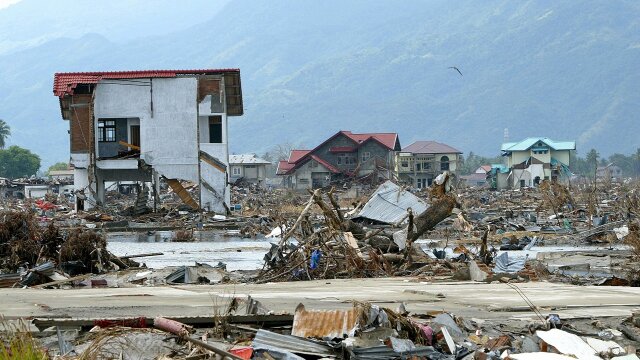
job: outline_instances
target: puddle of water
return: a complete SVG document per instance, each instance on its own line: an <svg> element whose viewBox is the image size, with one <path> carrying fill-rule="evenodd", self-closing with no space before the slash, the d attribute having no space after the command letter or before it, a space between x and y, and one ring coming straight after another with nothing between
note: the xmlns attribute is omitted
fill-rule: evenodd
<svg viewBox="0 0 640 360"><path fill-rule="evenodd" d="M195 242L171 242L173 233L169 231L158 231L150 234L144 233L107 233L107 249L115 255L122 256L157 252L161 252L165 255L133 259L146 264L150 268L162 268L170 266L193 265L197 262L215 265L221 262L227 264L227 270L252 270L262 268L264 255L270 248L270 242L274 239L247 239L210 232L195 232Z"/></svg>

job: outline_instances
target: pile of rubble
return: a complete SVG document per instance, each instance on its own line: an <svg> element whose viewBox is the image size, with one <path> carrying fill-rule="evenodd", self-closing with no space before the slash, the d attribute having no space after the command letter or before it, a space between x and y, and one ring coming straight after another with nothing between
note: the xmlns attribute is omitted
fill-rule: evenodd
<svg viewBox="0 0 640 360"><path fill-rule="evenodd" d="M62 231L51 221L46 227L41 225L34 213L22 211L17 212L6 211L0 213L0 287L23 286L30 286L71 281L74 276L85 274L97 274L120 269L140 266L129 259L121 259L110 253L105 249L107 244L104 236L91 230L79 228Z"/></svg>
<svg viewBox="0 0 640 360"><path fill-rule="evenodd" d="M168 319L163 317L147 318L100 319L91 321L34 319L33 324L43 330L51 326L58 327L50 336L44 331L39 339L23 338L46 359L55 354L66 359L107 358L134 359L370 359L494 360L597 359L638 360L636 353L640 338L640 312L625 319L597 320L588 322L562 319L556 314L543 315L535 309L539 319L532 322L489 321L477 319L468 319L443 311L424 313L409 313L402 303L396 310L366 302L354 302L351 308L340 310L326 310L306 309L303 304L298 305L293 314L270 314L261 303L249 297L245 298L232 298L221 312L213 318ZM92 330L88 332L63 333L60 328L74 326ZM5 351L11 351L12 342L4 342Z"/></svg>

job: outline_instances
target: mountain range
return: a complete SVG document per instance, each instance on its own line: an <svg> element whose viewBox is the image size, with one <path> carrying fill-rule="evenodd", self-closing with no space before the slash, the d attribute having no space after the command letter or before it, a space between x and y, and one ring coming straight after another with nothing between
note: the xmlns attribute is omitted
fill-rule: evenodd
<svg viewBox="0 0 640 360"><path fill-rule="evenodd" d="M13 135L7 142L29 148L41 156L45 165L68 159L68 124L61 119L58 103L51 90L54 72L152 69L241 68L245 115L230 119L230 145L232 152L264 152L276 144L290 143L309 148L341 129L357 132L398 132L403 147L417 140L437 140L463 150L490 156L498 154L507 128L510 141L532 136L576 141L579 155L594 147L603 155L619 152L632 153L640 146L638 112L640 97L640 1L557 1L463 0L454 2L441 0L353 0L191 1L187 2L127 0L103 2L24 0L0 10L0 117L11 126Z"/></svg>

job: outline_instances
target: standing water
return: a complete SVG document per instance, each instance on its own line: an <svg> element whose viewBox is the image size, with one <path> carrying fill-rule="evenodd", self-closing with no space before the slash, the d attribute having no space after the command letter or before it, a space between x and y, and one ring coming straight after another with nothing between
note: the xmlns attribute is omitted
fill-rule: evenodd
<svg viewBox="0 0 640 360"><path fill-rule="evenodd" d="M191 242L173 242L173 231L158 231L146 233L139 233L123 232L107 234L107 249L116 256L122 256L160 252L164 255L132 259L141 263L145 263L147 267L156 269L171 266L195 265L195 262L208 264L214 266L221 262L226 264L228 270L252 270L262 268L264 255L270 248L270 239L263 238L251 239L246 239L235 236L228 236L219 232L203 231L194 233L195 240Z"/></svg>

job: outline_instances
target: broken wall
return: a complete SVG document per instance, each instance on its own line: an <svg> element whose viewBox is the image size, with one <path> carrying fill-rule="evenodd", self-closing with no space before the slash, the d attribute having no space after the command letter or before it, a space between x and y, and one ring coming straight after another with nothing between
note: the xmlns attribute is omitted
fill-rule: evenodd
<svg viewBox="0 0 640 360"><path fill-rule="evenodd" d="M199 183L198 158L198 111L202 110L202 116L212 115L211 96L206 96L198 109L197 103L198 89L198 81L196 77L179 77L173 78L136 79L149 86L130 86L130 82L119 80L110 80L98 84L96 91L95 118L138 118L140 123L141 141L141 159L151 166L161 175L171 179L180 179ZM201 177L214 191L209 191L206 186L201 187L203 206L208 205L211 210L224 211L222 201L230 199L225 173L202 163ZM222 113L223 127L223 144L201 144L206 152L226 165L228 161L226 134L226 115Z"/></svg>

